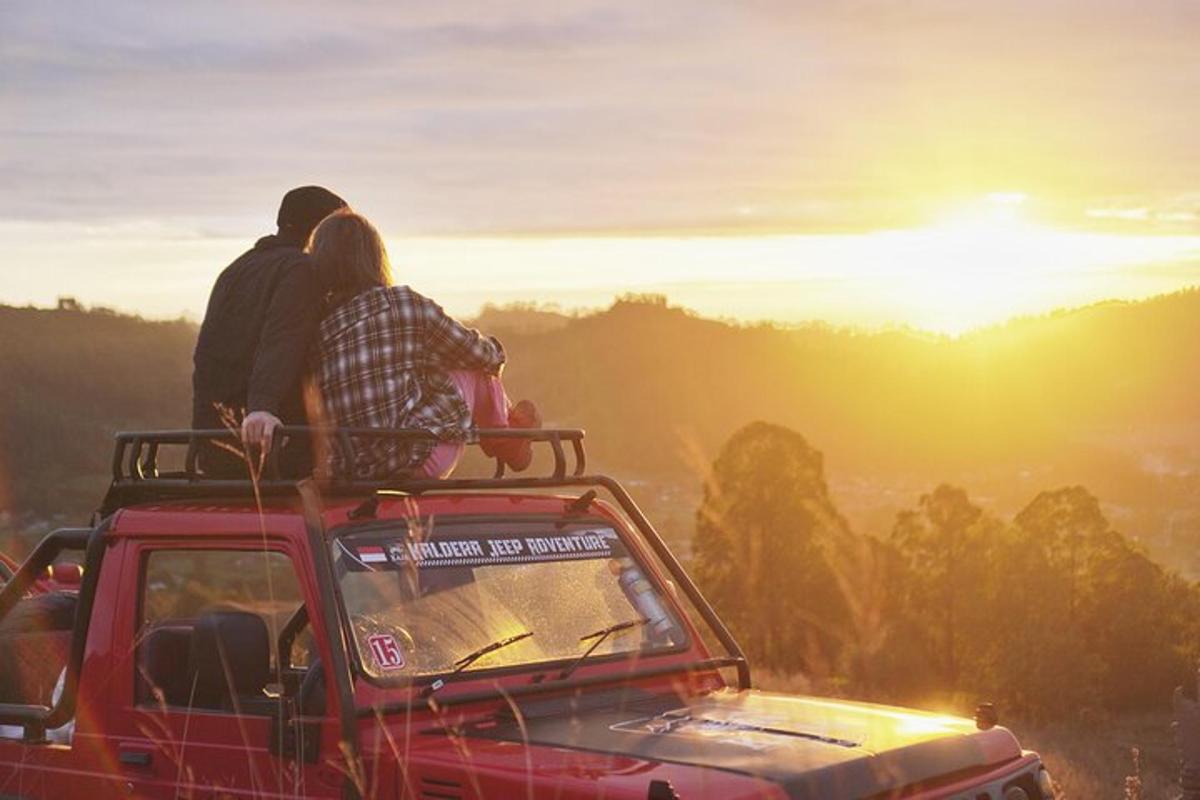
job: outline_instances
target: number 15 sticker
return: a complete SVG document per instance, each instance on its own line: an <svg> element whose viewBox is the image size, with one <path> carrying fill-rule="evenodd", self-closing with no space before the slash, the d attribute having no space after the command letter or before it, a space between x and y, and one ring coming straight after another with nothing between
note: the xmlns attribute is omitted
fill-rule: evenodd
<svg viewBox="0 0 1200 800"><path fill-rule="evenodd" d="M396 670L405 668L405 662L402 651L393 636L384 634L376 634L368 637L368 643L374 662L379 669L386 671Z"/></svg>

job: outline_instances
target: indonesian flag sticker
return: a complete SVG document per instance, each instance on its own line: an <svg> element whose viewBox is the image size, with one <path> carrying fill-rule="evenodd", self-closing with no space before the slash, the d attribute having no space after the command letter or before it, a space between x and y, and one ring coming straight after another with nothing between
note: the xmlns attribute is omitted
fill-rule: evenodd
<svg viewBox="0 0 1200 800"><path fill-rule="evenodd" d="M357 548L358 558L364 563L386 563L388 559L385 550L382 546L361 546Z"/></svg>

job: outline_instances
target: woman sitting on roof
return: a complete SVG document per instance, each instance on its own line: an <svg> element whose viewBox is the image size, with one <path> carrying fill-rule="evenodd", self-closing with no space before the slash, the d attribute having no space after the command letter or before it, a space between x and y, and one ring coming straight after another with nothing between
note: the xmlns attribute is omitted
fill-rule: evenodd
<svg viewBox="0 0 1200 800"><path fill-rule="evenodd" d="M314 373L326 424L347 428L419 429L433 434L438 440L355 439L353 465L342 464L343 453L334 445L331 466L335 475L351 474L358 479L380 479L402 475L445 478L454 469L464 448L463 440L470 428L541 427L541 417L533 403L526 400L511 407L499 377L507 357L499 341L453 320L438 304L407 287L393 285L384 243L374 226L362 216L345 208L324 219L312 234L308 247L323 285L329 294L327 310L319 329ZM518 472L528 467L531 459L531 441L519 439L482 440L482 449Z"/></svg>

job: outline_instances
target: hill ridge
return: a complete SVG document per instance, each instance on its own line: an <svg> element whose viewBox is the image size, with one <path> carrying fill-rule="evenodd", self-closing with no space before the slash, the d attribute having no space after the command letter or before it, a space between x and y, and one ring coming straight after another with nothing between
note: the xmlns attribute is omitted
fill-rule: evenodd
<svg viewBox="0 0 1200 800"><path fill-rule="evenodd" d="M867 332L821 325L799 327L714 321L654 296L630 295L595 313L573 315L534 305L493 309L481 320L504 341L510 357L505 377L512 396L537 399L548 423L586 427L591 461L598 468L695 492L702 478L702 467L734 430L758 418L797 429L826 454L841 506L858 526L870 527L916 493L944 480L956 481L1001 509L1015 509L1044 487L1082 483L1104 499L1123 529L1151 540L1200 541L1194 498L1200 495L1196 408L1200 408L1200 291L1191 289L1141 301L1091 305L953 338L917 335L905 330ZM190 358L197 326L183 321L153 321L106 312L0 308L0 477L0 508L15 513L85 512L95 503L106 481L111 433L120 428L185 426L190 414Z"/></svg>

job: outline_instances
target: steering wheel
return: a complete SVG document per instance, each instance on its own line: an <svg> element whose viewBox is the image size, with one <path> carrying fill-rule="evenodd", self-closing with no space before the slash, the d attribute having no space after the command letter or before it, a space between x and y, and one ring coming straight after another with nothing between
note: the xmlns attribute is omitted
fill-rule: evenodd
<svg viewBox="0 0 1200 800"><path fill-rule="evenodd" d="M390 631L398 635L402 642L406 653L413 653L417 650L415 639L408 629L401 626L388 624L387 627Z"/></svg>

